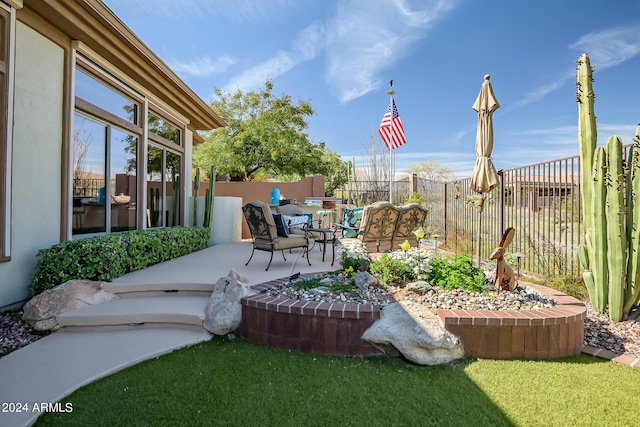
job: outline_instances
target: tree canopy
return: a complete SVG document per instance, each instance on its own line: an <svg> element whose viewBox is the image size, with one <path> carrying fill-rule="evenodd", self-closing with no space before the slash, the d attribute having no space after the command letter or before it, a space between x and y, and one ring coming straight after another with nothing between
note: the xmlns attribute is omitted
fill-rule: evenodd
<svg viewBox="0 0 640 427"><path fill-rule="evenodd" d="M255 180L258 175L301 177L316 174L326 175L328 181L334 179L344 170L346 176L346 167L338 155L332 152L322 143L313 143L306 132L308 125L306 119L316 113L309 101L298 100L295 104L287 94L277 97L272 94L273 82L267 79L263 89L256 91L240 91L230 92L215 88L216 99L210 106L227 122L228 126L211 131L204 135L205 142L194 149L194 165L208 170L211 165L215 166L219 174L227 174L248 181Z"/></svg>
<svg viewBox="0 0 640 427"><path fill-rule="evenodd" d="M410 164L406 169L406 172L410 174L415 173L421 178L437 181L449 181L453 179L453 173L451 169L443 165L437 160L430 159L425 161Z"/></svg>

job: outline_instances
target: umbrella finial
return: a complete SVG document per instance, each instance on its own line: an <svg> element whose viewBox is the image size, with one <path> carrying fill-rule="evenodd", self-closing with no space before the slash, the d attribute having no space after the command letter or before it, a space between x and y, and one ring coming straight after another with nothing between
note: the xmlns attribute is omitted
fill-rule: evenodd
<svg viewBox="0 0 640 427"><path fill-rule="evenodd" d="M485 74L484 79L485 80L490 80L490 78L491 78L489 74Z"/></svg>

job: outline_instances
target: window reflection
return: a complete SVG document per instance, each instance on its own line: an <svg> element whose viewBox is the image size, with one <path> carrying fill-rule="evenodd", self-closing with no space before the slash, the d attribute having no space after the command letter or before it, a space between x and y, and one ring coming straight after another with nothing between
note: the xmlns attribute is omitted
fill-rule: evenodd
<svg viewBox="0 0 640 427"><path fill-rule="evenodd" d="M73 194L73 207L72 234L77 235L104 232L108 229L112 232L136 229L136 206L137 200L136 157L138 138L135 136L76 114L75 118L73 178L72 190Z"/></svg>
<svg viewBox="0 0 640 427"><path fill-rule="evenodd" d="M147 160L147 182L148 204L147 215L148 227L175 226L181 225L181 200L182 190L181 177L182 159L181 155L153 145L149 145Z"/></svg>
<svg viewBox="0 0 640 427"><path fill-rule="evenodd" d="M106 156L107 127L84 117L76 115L74 133L73 188L73 213L72 234L81 234L101 232L106 231L106 209L105 205L106 193Z"/></svg>
<svg viewBox="0 0 640 427"><path fill-rule="evenodd" d="M169 142L177 145L181 145L181 131L177 127L151 112L148 113L148 126L151 137L156 136L160 137L158 142Z"/></svg>
<svg viewBox="0 0 640 427"><path fill-rule="evenodd" d="M181 155L167 151L166 156L166 172L165 174L167 183L166 188L166 199L170 212L169 217L167 222L167 226L175 226L180 225L180 212L181 164Z"/></svg>
<svg viewBox="0 0 640 427"><path fill-rule="evenodd" d="M148 195L147 208L147 215L148 227L159 227L163 226L163 217L161 214L164 210L162 185L162 171L163 151L157 147L150 145L148 146L147 167L147 191Z"/></svg>
<svg viewBox="0 0 640 427"><path fill-rule="evenodd" d="M92 77L81 70L76 68L75 79L75 95L113 114L118 117L134 124L138 124L138 105L131 100L125 97Z"/></svg>
<svg viewBox="0 0 640 427"><path fill-rule="evenodd" d="M112 129L111 134L111 143L110 150L111 154L110 165L111 231L123 231L136 229L137 182L136 181L136 149L139 138L116 129Z"/></svg>

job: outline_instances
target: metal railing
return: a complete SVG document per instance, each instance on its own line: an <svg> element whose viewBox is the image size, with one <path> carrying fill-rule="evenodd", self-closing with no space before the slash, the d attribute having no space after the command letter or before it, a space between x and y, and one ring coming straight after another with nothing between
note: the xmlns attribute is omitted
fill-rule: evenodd
<svg viewBox="0 0 640 427"><path fill-rule="evenodd" d="M565 158L499 171L500 184L489 193L485 194L482 213L474 206L479 196L470 190L470 178L447 182L418 179L416 191L421 195L424 204L429 210L426 225L444 241L450 250L474 256L480 244L480 259L487 261L492 251L498 244L505 228L512 227L516 230L514 239L508 248L506 253L520 256L520 269L530 273L550 276L579 275L578 248L583 239L581 219L580 174L579 155ZM363 205L380 200L388 200L389 183L355 182L340 194L346 203L349 193L356 204ZM411 189L408 180L394 183L394 204L403 204ZM480 224L480 231L478 244L478 228Z"/></svg>

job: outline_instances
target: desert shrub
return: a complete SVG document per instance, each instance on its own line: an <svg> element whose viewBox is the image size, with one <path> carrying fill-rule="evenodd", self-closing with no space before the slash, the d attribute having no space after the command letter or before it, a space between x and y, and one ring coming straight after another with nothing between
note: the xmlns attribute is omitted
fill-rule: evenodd
<svg viewBox="0 0 640 427"><path fill-rule="evenodd" d="M148 230L122 232L62 242L38 251L35 270L30 287L31 297L46 290L73 279L81 279L103 281L110 281L129 272L206 248L210 235L210 229L203 227L173 227Z"/></svg>
<svg viewBox="0 0 640 427"><path fill-rule="evenodd" d="M581 277L568 275L558 277L548 278L543 282L544 286L555 289L566 294L582 301L585 301L588 297L588 293L585 285Z"/></svg>
<svg viewBox="0 0 640 427"><path fill-rule="evenodd" d="M458 289L465 289L474 292L486 292L489 283L482 269L474 267L470 258L465 255L460 255L453 258L442 258L434 257L429 261L431 268L428 274L427 280L431 285L435 285L447 290Z"/></svg>
<svg viewBox="0 0 640 427"><path fill-rule="evenodd" d="M378 258L372 261L370 268L370 273L386 284L393 283L398 283L404 281L408 269L407 265L400 260L396 259L385 253Z"/></svg>

